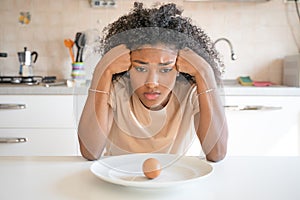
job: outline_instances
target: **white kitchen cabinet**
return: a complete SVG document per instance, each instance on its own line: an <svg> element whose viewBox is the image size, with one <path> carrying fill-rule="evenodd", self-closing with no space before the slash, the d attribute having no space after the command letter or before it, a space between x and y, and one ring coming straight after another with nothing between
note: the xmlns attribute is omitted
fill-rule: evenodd
<svg viewBox="0 0 300 200"><path fill-rule="evenodd" d="M229 131L228 150L228 155L237 156L300 156L300 96L265 96L259 95L243 96L230 95L225 97L224 103ZM76 95L77 123L86 100L87 95ZM200 145L197 138L187 153L189 155L202 155Z"/></svg>
<svg viewBox="0 0 300 200"><path fill-rule="evenodd" d="M5 140L9 142L5 143L0 143L0 156L74 156L78 155L78 149L76 133L75 129L45 129L41 128L37 129L31 129L27 128L25 129L0 129L0 140Z"/></svg>
<svg viewBox="0 0 300 200"><path fill-rule="evenodd" d="M0 95L0 102L1 105L0 110L0 127L27 128L73 128L75 119L73 113L73 95Z"/></svg>
<svg viewBox="0 0 300 200"><path fill-rule="evenodd" d="M74 95L0 95L0 155L42 155L46 156L59 155L78 155L77 132L76 117L74 114L74 107L78 106L74 104Z"/></svg>
<svg viewBox="0 0 300 200"><path fill-rule="evenodd" d="M77 127L87 95L0 95L0 103L15 109L0 109L0 139L11 139L10 143L0 143L0 155L79 155L77 133ZM300 156L300 96L273 96L253 95L245 96L227 95L224 101L229 130L228 155L265 156ZM199 145L196 141L188 153L190 155L199 155ZM26 142L22 141L24 137L28 140Z"/></svg>
<svg viewBox="0 0 300 200"><path fill-rule="evenodd" d="M226 96L225 100L226 110L229 132L228 155L259 156L299 156L300 154L300 103L300 96Z"/></svg>

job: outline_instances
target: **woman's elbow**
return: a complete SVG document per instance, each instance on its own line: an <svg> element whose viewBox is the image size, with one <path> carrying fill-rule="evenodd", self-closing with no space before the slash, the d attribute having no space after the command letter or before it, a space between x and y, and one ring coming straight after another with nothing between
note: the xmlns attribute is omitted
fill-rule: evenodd
<svg viewBox="0 0 300 200"><path fill-rule="evenodd" d="M214 162L218 162L222 160L226 157L227 152L226 149L224 149L220 151L213 151L206 155L206 159L209 161Z"/></svg>
<svg viewBox="0 0 300 200"><path fill-rule="evenodd" d="M80 146L80 150L82 157L90 161L98 160L99 159L101 154L97 153L99 154L93 153L91 152L87 150L87 149L81 142L80 140L79 144Z"/></svg>
<svg viewBox="0 0 300 200"><path fill-rule="evenodd" d="M89 161L93 161L99 159L99 157L96 157L91 154L88 152L81 151L81 153L82 157L88 160Z"/></svg>

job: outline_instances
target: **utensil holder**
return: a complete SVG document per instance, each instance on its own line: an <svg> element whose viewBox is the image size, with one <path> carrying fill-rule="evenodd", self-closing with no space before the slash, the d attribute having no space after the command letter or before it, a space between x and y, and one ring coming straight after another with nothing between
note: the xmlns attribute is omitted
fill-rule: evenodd
<svg viewBox="0 0 300 200"><path fill-rule="evenodd" d="M74 62L76 63L72 63L72 71L71 75L73 80L76 84L77 85L84 85L86 81L85 76L85 72L84 63L82 62Z"/></svg>

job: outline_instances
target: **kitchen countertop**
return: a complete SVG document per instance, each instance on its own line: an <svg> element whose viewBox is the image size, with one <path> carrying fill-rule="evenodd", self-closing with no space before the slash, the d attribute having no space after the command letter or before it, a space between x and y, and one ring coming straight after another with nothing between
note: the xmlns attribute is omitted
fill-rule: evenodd
<svg viewBox="0 0 300 200"><path fill-rule="evenodd" d="M88 86L72 87L67 87L67 85L58 86L46 87L43 85L25 85L5 84L0 84L0 95L86 95L88 90Z"/></svg>
<svg viewBox="0 0 300 200"><path fill-rule="evenodd" d="M258 87L251 86L231 85L225 85L222 92L221 93L226 95L224 96L299 96L300 98L300 88L294 87L278 86Z"/></svg>
<svg viewBox="0 0 300 200"><path fill-rule="evenodd" d="M300 200L300 192L299 188L300 182L300 157L228 157L218 163L212 163L214 169L211 174L203 178L193 182L179 185L175 187L162 189L139 189L116 185L102 181L90 172L89 168L93 162L87 161L80 157L0 157L0 200L15 200L24 199L63 200L102 199L117 200L121 199L126 200L139 200L182 199L229 200L281 200L285 199L292 200Z"/></svg>
<svg viewBox="0 0 300 200"><path fill-rule="evenodd" d="M226 80L222 89L221 90L221 94L225 94L227 96L300 96L300 87L290 87L277 85L273 86L262 87L246 86L242 86L233 80ZM46 87L43 85L36 85L30 86L24 85L0 84L0 95L87 95L88 91L88 85L84 86L76 87L58 86Z"/></svg>

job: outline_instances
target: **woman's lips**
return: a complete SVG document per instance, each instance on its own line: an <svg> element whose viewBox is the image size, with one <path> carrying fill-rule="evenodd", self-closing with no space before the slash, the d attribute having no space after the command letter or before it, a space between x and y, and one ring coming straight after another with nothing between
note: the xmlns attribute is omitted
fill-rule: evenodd
<svg viewBox="0 0 300 200"><path fill-rule="evenodd" d="M146 92L148 93L144 93L145 98L149 100L155 100L159 98L160 94L159 92Z"/></svg>

